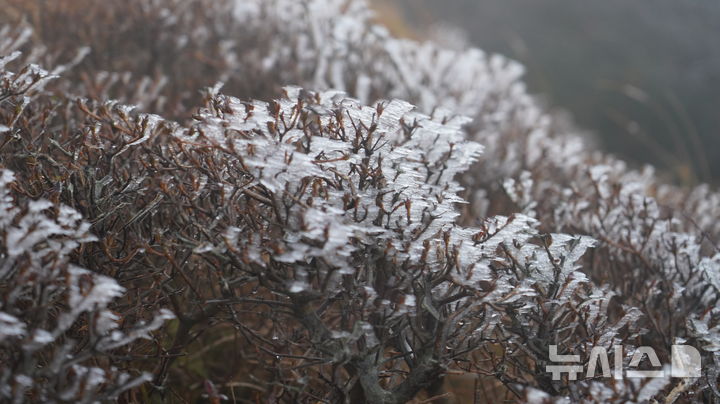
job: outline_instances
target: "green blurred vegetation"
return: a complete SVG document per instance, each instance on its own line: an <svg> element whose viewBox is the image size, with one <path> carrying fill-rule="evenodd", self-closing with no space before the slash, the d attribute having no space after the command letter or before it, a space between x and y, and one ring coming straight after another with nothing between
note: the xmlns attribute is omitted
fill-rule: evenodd
<svg viewBox="0 0 720 404"><path fill-rule="evenodd" d="M682 183L691 184L701 181L720 182L720 2L709 0L607 0L597 2L569 0L392 0L403 10L406 19L422 37L434 23L443 22L460 27L472 43L490 52L498 52L520 61L527 66L527 81L531 92L545 96L550 105L570 111L579 127L594 131L608 150L636 163L653 163Z"/></svg>

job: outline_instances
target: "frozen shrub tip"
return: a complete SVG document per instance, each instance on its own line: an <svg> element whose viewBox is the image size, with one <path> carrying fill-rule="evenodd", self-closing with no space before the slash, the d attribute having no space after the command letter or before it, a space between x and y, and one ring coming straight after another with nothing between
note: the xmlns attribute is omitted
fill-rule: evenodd
<svg viewBox="0 0 720 404"><path fill-rule="evenodd" d="M718 193L707 185L688 190L660 182L650 169L632 170L624 162L590 149L579 136L561 129L524 89L520 64L477 50L454 50L394 38L374 21L363 1L277 0L216 1L130 0L125 2L0 0L0 20L11 22L24 15L24 23L1 28L0 47L0 402L168 402L183 401L401 403L442 399L545 402L709 402L719 399L720 271ZM596 348L611 352L610 361L627 369L647 346L657 353L661 371L673 362L672 344L686 344L701 350L701 378L552 378L553 355L583 359L583 375ZM453 386L456 377L470 393Z"/></svg>

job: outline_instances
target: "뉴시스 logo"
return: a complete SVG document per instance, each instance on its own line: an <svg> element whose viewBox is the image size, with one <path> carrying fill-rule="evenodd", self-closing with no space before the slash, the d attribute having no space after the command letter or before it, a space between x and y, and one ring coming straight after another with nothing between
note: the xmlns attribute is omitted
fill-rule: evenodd
<svg viewBox="0 0 720 404"><path fill-rule="evenodd" d="M663 377L667 376L667 369L651 370L623 369L623 345L613 345L614 363L613 369L611 373L607 350L603 347L593 347L587 365L586 378L596 378L597 365L600 365L601 377L620 379L624 377L633 378L644 378ZM669 372L671 377L686 378L701 377L701 356L697 349L688 345L671 345L671 364ZM577 380L578 375L582 373L584 368L581 362L580 355L558 355L558 345L549 345L549 357L551 362L564 364L546 365L546 371L552 374L552 380L560 380L563 373L568 373L568 380ZM661 368L661 363L654 349L647 346L641 346L634 351L629 364L629 368L637 368L645 356L654 368ZM576 363L571 365L566 363Z"/></svg>

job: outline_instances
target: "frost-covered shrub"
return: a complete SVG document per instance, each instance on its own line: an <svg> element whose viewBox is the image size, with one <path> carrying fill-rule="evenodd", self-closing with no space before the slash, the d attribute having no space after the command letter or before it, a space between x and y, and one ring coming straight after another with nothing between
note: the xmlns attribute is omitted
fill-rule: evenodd
<svg viewBox="0 0 720 404"><path fill-rule="evenodd" d="M34 63L51 67L57 58L70 59L84 46L89 51L78 65L62 74L68 81L56 83L66 93L102 99L107 97L151 111L159 112L172 117L188 117L198 105L196 101L198 90L222 79L237 92L267 95L270 88L280 88L272 80L235 74L240 61L235 55L238 39L239 22L233 16L234 2L209 0L129 0L120 2L88 0L62 0L47 2L16 0L1 0L0 21L14 23L24 20L34 28L33 34L29 39L36 48ZM255 46L251 38L247 37L242 39L246 46Z"/></svg>
<svg viewBox="0 0 720 404"><path fill-rule="evenodd" d="M35 36L27 26L3 30L0 129L6 137L0 147L7 215L2 224L6 267L1 284L3 344L3 395L26 399L101 401L119 396L128 401L238 397L279 402L400 402L442 394L444 374L474 374L501 399L535 402L637 402L711 399L717 392L719 329L718 193L706 185L690 190L662 183L649 168L638 172L619 160L592 150L582 138L560 129L525 90L519 64L475 50L461 51L396 39L374 23L365 3L351 0L139 1L103 3L66 0L50 3L6 1L40 30ZM683 342L703 349L704 378L686 380L663 378L640 381L551 379L549 347L587 358L594 347L625 346L624 366L638 346L652 346L667 365L670 345ZM53 22L60 15L79 23L60 25ZM169 314L174 311L178 320L158 329ZM36 352L28 348L38 335L43 344ZM49 73L28 63L58 66ZM192 92L211 85L199 98ZM109 59L110 48L124 56Z"/></svg>
<svg viewBox="0 0 720 404"><path fill-rule="evenodd" d="M303 400L318 396L332 401L348 399L376 402L406 402L450 367L462 366L468 355L492 344L509 351L496 366L518 367L503 377L507 383L519 383L525 362L546 354L542 343L517 353L514 347L533 335L550 345L573 337L576 327L592 328L595 340L607 345L620 335L617 325L606 318L608 292L594 287L577 270L577 262L593 240L561 234L543 236L536 230L537 222L523 215L489 218L473 229L456 225L459 185L453 178L468 168L482 147L463 140L462 119L433 118L414 112L412 106L401 101L381 102L369 108L336 92L316 93L291 88L287 97L270 103L246 103L210 92L207 105L187 127L142 114L131 120L122 106L102 107L90 113L100 124L116 126L116 140L96 139L95 149L108 150L113 157L127 152L132 162L123 164L120 182L150 182L159 192L141 212L152 208L154 227L139 227L121 220L122 229L132 225L131 243L150 245L149 239L163 230L162 245L172 246L174 261L182 256L193 272L181 276L188 289L174 289L174 309L188 330L211 315L235 325L247 340L275 360L275 382L284 386L284 399ZM635 311L622 309L614 321L624 324L636 317ZM155 383L163 383L165 374L161 371ZM177 213L177 206L192 207ZM150 172L165 173L152 179ZM550 316L546 323L537 316Z"/></svg>
<svg viewBox="0 0 720 404"><path fill-rule="evenodd" d="M72 252L97 239L90 233L90 226L77 211L65 205L45 199L37 199L27 193L28 189L17 182L12 171L3 168L0 172L0 236L2 240L0 276L0 363L0 400L4 402L98 402L116 398L125 391L135 388L149 380L151 375L122 365L126 361L109 359L163 325L173 314L165 309L145 320L138 319L134 324L125 316L112 310L109 305L124 293L124 288L111 278L73 264L71 258ZM5 38L0 47L8 55L0 60L0 72L2 115L0 130L6 138L3 144L26 141L18 124L23 121L35 106L33 102L52 75L36 65L27 65L15 73L5 67L22 54L14 49L21 45L30 32L21 30L13 33L5 29ZM26 155L19 158L33 159L37 155Z"/></svg>
<svg viewBox="0 0 720 404"><path fill-rule="evenodd" d="M0 174L0 193L2 217L0 223L3 245L0 275L3 297L0 307L0 356L3 366L0 372L0 397L8 402L92 402L117 398L119 394L149 380L150 374L117 368L118 364L108 360L109 355L162 326L165 320L173 317L169 311L163 310L148 323L140 321L136 325L120 327L121 316L109 309L109 304L124 293L123 288L113 279L69 263L69 253L84 243L96 240L89 233L89 226L75 210L63 205L58 206L47 200L36 200L18 204L18 196L10 190L14 173L4 169Z"/></svg>
<svg viewBox="0 0 720 404"><path fill-rule="evenodd" d="M717 300L718 252L717 193L704 186L688 191L660 183L649 169L639 173L612 157L593 152L579 137L557 131L550 116L544 113L527 93L519 79L522 68L497 56L489 57L478 51L457 52L395 39L370 22L363 6L357 2L312 3L296 7L279 0L274 2L257 2L256 9L242 8L250 17L263 10L276 25L272 28L280 33L268 55L268 64L280 71L288 71L288 79L318 88L331 87L345 89L365 100L391 95L412 101L428 112L444 107L474 119L466 128L469 137L485 145L485 152L469 174L462 177L472 203L464 220L474 221L489 214L519 211L539 219L545 231L562 231L594 237L600 244L585 272L600 284L608 284L623 302L641 307L650 328L647 340L664 342L656 349L665 350L678 338L699 338L698 343L713 352L712 333L704 332L718 324L713 309ZM298 54L305 56L298 65L307 72L300 74L291 66ZM698 332L696 320L710 325Z"/></svg>

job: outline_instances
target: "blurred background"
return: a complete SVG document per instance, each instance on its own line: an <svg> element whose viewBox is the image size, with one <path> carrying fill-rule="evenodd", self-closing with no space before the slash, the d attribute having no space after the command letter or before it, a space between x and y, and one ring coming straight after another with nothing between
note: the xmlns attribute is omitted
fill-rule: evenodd
<svg viewBox="0 0 720 404"><path fill-rule="evenodd" d="M378 18L397 35L420 40L433 39L458 48L474 45L492 53L500 53L523 63L527 68L526 79L530 92L537 95L553 112L571 116L576 126L592 132L605 149L637 165L651 163L679 183L691 185L701 182L720 183L720 0L614 0L592 1L564 0L374 0Z"/></svg>

